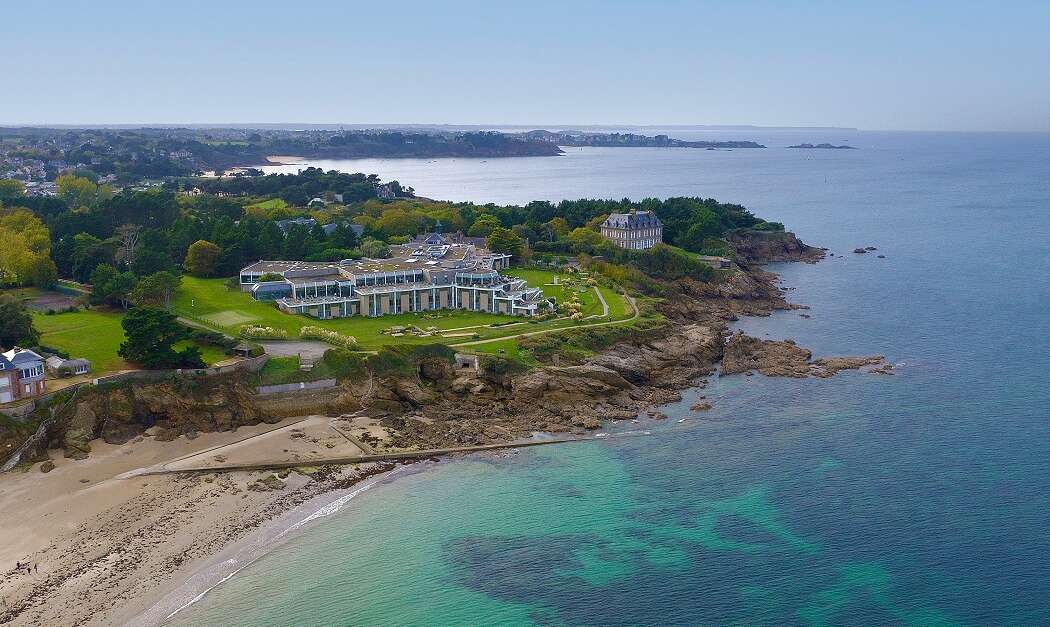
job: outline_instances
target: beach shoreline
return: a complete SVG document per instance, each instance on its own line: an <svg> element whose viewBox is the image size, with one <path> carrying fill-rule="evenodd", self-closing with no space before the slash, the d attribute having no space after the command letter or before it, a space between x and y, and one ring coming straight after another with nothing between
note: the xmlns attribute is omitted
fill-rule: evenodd
<svg viewBox="0 0 1050 627"><path fill-rule="evenodd" d="M0 621L18 625L57 624L156 624L257 559L268 541L345 497L383 482L372 478L398 467L394 462L310 467L310 457L297 457L303 468L197 472L135 476L133 471L156 468L173 461L208 457L237 464L237 457L265 456L309 442L323 451L321 431L346 418L298 417L241 427L234 432L213 432L161 442L143 435L122 446L93 441L91 455L80 461L63 458L60 451L50 452L56 468L42 475L37 464L4 476L0 484L0 526L19 540L0 549L0 569L19 560L41 565L39 575L5 577L0 592L10 603L0 609ZM682 286L691 299L664 313L684 322L639 346L614 345L579 366L543 367L514 379L516 394L503 400L497 412L482 410L492 394L501 397L510 389L491 381L486 392L467 396L438 394L425 407L425 414L395 416L382 420L396 447L429 448L498 431L503 442L541 432L585 434L601 426L594 417L606 419L663 418L651 408L681 398L682 390L702 386L722 357L728 323L740 315L767 315L775 309L790 309L775 275L754 268L732 286L735 297L699 284ZM342 447L355 447L340 435L328 435ZM404 382L391 381L391 390L405 395ZM398 397L375 399L388 407ZM265 434L282 434L278 440Z"/></svg>
<svg viewBox="0 0 1050 627"><path fill-rule="evenodd" d="M424 471L432 461L420 461L398 466L364 477L352 486L324 492L286 511L240 537L232 540L215 553L191 565L183 577L174 577L150 596L139 599L125 607L115 618L117 623L135 627L144 627L163 624L205 598L209 593L283 544L327 518L342 511L359 495L393 481L405 474Z"/></svg>

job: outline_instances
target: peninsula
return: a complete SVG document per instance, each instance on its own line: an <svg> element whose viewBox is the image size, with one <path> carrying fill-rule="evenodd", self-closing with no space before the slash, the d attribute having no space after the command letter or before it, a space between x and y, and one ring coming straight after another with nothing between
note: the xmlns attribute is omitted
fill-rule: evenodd
<svg viewBox="0 0 1050 627"><path fill-rule="evenodd" d="M201 172L270 164L268 157L275 155L294 155L307 159L341 159L395 157L437 158L442 157L485 158L558 155L562 152L557 145L489 131L393 130L364 129L354 130L313 129L295 130L268 128L49 128L18 127L0 129L0 177L52 180L65 169L87 170L100 177L111 176L120 181L132 182L139 179L190 175Z"/></svg>
<svg viewBox="0 0 1050 627"><path fill-rule="evenodd" d="M0 181L0 236L28 254L0 257L5 282L0 337L12 356L0 373L21 396L0 405L0 523L10 540L1 546L0 623L35 624L123 623L146 611L161 619L173 610L169 594L225 547L298 506L349 487L400 462L536 443L537 431L556 441L590 438L609 420L660 420L654 407L675 400L725 364L725 373L824 378L844 368L891 375L882 358L816 358L795 344L729 335L730 321L794 307L761 264L773 261L817 262L825 253L737 204L693 197L641 201L588 199L509 206L443 202L385 193L379 177L308 169L296 175L169 178L159 187L97 183L85 172L63 172L52 196L28 196L21 180ZM21 376L44 381L30 390L19 384Z"/></svg>
<svg viewBox="0 0 1050 627"><path fill-rule="evenodd" d="M665 135L648 136L630 133L597 133L578 131L557 131L535 130L517 134L513 136L529 141L536 141L570 147L667 147L717 149L752 148L765 148L765 146L752 141L690 141L672 138Z"/></svg>

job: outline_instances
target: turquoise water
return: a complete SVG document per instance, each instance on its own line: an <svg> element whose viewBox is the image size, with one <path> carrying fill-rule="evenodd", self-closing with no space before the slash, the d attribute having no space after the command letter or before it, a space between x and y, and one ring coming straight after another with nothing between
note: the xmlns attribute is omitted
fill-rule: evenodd
<svg viewBox="0 0 1050 627"><path fill-rule="evenodd" d="M427 465L355 497L341 512L312 525L175 617L178 625L600 624L1035 625L1050 623L1050 389L1050 135L748 133L729 136L782 146L801 141L844 141L863 148L856 151L712 151L592 149L553 159L430 162L411 160L339 164L402 180L428 196L499 202L558 197L697 194L745 204L764 217L785 222L804 239L848 256L814 265L778 265L793 300L811 305L811 320L790 311L739 323L757 336L793 337L819 354L884 354L899 367L893 378L848 373L826 381L729 376L665 409L673 420L645 424L653 435L532 449L504 459L475 458ZM698 419L686 410L700 393L711 399L714 409ZM849 254L855 246L876 245L887 259Z"/></svg>

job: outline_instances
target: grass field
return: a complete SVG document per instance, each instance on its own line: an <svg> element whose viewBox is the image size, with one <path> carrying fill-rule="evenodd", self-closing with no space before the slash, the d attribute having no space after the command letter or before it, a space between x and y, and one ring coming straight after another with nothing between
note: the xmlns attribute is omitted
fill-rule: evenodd
<svg viewBox="0 0 1050 627"><path fill-rule="evenodd" d="M56 348L69 353L71 357L85 358L91 361L93 375L133 368L117 355L120 344L125 340L121 322L124 314L90 310L49 315L33 313L34 326L42 333L40 343L45 346ZM214 346L198 345L205 363L211 365L229 358L222 350ZM175 349L180 349L191 343L187 341L177 344Z"/></svg>
<svg viewBox="0 0 1050 627"><path fill-rule="evenodd" d="M505 337L519 333L579 326L584 323L568 320L552 320L541 322L531 322L523 318L497 314L451 310L438 310L433 312L400 314L377 317L356 317L322 320L279 312L273 304L255 301L248 293L227 289L223 279L202 279L185 276L173 307L177 314L230 334L236 334L240 326L248 323L282 329L294 338L298 336L300 328L307 325L321 326L358 339L359 348L369 350L392 344L458 343L472 340L475 333L482 339ZM512 273L560 298L567 294L565 286L543 285L552 282L554 272L515 269ZM380 332L394 325L403 326L414 325L424 328L432 326L446 332L447 337L391 337ZM630 317L622 298L611 289L600 288L610 308L610 321ZM586 315L601 315L602 308L591 288L579 296ZM490 327L494 323L503 323L507 326ZM560 283L566 275L560 275Z"/></svg>
<svg viewBox="0 0 1050 627"><path fill-rule="evenodd" d="M41 333L41 344L66 351L71 357L85 358L91 361L93 374L130 368L117 354L117 350L125 338L121 324L123 314L85 310L76 312L59 313L53 315L33 314L34 325Z"/></svg>
<svg viewBox="0 0 1050 627"><path fill-rule="evenodd" d="M525 279L530 286L540 288L546 297L554 297L557 303L565 303L569 301L574 293L578 295L582 307L581 312L584 317L602 314L602 308L592 288L587 286L585 282L568 274L553 271L528 268L512 268L503 273L507 275Z"/></svg>
<svg viewBox="0 0 1050 627"><path fill-rule="evenodd" d="M246 209L254 209L262 211L268 211L278 209L283 209L289 206L287 202L282 199L276 198L250 204L246 206Z"/></svg>

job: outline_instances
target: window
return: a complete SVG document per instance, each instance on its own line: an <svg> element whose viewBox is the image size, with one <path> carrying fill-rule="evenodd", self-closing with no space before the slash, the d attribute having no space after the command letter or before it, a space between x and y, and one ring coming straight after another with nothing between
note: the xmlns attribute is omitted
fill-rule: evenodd
<svg viewBox="0 0 1050 627"><path fill-rule="evenodd" d="M42 375L43 371L42 366L36 366L25 369L20 369L20 377L24 379L30 378Z"/></svg>

